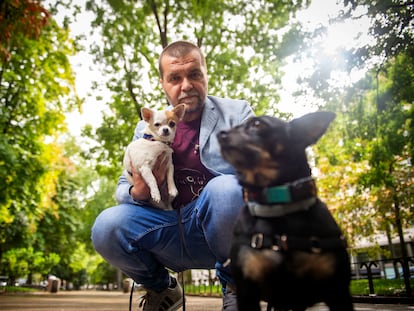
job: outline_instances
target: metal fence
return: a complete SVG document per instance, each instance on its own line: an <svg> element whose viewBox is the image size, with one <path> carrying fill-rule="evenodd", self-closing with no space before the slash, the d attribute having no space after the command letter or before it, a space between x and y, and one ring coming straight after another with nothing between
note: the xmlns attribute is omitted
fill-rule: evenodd
<svg viewBox="0 0 414 311"><path fill-rule="evenodd" d="M405 292L401 294L410 296L412 292L412 288L410 279L414 279L414 257L408 257L404 258L398 258L374 260L352 263L352 280L367 280L369 288L369 295L376 295L374 279L402 280L400 281L404 284ZM221 286L217 277L202 282L199 280L194 280L185 284L185 290L187 294L205 296L221 296L222 293Z"/></svg>
<svg viewBox="0 0 414 311"><path fill-rule="evenodd" d="M403 279L405 290L405 294L409 296L411 295L412 291L410 279L414 277L414 257L399 257L401 258L396 258L366 261L362 262L357 262L352 264L352 279L367 279L369 286L369 295L375 295L374 279L382 278L383 279Z"/></svg>
<svg viewBox="0 0 414 311"><path fill-rule="evenodd" d="M185 290L186 294L201 296L216 297L221 297L222 293L222 289L220 284L217 278L210 280L212 281L207 284L195 285L194 283L185 285Z"/></svg>

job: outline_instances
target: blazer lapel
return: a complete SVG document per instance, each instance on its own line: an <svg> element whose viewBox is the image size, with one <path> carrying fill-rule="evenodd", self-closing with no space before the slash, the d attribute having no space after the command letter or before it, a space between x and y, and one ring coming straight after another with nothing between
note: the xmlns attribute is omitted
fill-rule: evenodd
<svg viewBox="0 0 414 311"><path fill-rule="evenodd" d="M218 116L216 111L214 105L208 97L207 96L205 103L204 110L202 116L200 133L199 142L200 146L200 150L202 150L213 131L218 121Z"/></svg>

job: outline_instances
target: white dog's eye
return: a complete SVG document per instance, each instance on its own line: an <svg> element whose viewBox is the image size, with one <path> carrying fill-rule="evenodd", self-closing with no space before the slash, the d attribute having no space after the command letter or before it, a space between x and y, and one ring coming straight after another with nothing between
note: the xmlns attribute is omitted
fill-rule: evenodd
<svg viewBox="0 0 414 311"><path fill-rule="evenodd" d="M171 128L175 127L176 123L174 121L170 121L169 123L169 127Z"/></svg>
<svg viewBox="0 0 414 311"><path fill-rule="evenodd" d="M161 125L161 123L157 122L155 123L154 124L155 127L160 127Z"/></svg>

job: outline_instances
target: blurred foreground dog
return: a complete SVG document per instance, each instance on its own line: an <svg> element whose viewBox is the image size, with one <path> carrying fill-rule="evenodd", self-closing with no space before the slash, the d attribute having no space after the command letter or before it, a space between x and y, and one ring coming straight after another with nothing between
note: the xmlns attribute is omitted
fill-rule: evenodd
<svg viewBox="0 0 414 311"><path fill-rule="evenodd" d="M170 147L174 140L177 124L183 117L185 113L185 104L177 105L173 110L155 111L148 108L142 108L141 112L143 119L147 124L143 131L144 137L136 140L129 144L126 150L123 162L125 170L125 175L132 186L133 184L132 172L131 165L136 171L140 173L150 189L151 199L152 205L162 209L172 209L171 203L177 194L177 189L174 180L174 170L172 160L172 148ZM161 200L161 194L157 184L156 178L153 174L153 169L156 162L160 161L164 162L165 159L168 167L166 179L169 197L166 202ZM159 156L167 158L163 159Z"/></svg>
<svg viewBox="0 0 414 311"><path fill-rule="evenodd" d="M277 310L303 310L318 302L325 302L331 310L353 310L352 299L349 291L350 277L350 264L343 235L324 203L318 199L315 182L312 177L305 150L310 145L315 143L324 133L336 115L329 112L315 112L289 122L267 116L255 117L236 127L218 134L222 157L235 167L240 184L243 186L246 203L240 214L236 224L231 252L231 263L240 311L260 311L259 300L267 301L269 305Z"/></svg>

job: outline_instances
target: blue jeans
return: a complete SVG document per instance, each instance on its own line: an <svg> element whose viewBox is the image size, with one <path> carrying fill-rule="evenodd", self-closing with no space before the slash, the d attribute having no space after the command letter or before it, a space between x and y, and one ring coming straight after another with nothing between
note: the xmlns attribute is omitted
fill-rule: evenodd
<svg viewBox="0 0 414 311"><path fill-rule="evenodd" d="M218 276L224 288L228 282L233 283L228 266L223 268L223 264L229 256L233 229L239 211L243 204L242 191L234 175L222 175L214 178L208 182L198 199L179 210L166 211L147 206L128 204L123 204L106 209L98 216L92 229L92 241L95 248L105 260L148 289L159 292L167 288L169 281L169 275L167 268L177 272L189 269L207 269L216 268Z"/></svg>

